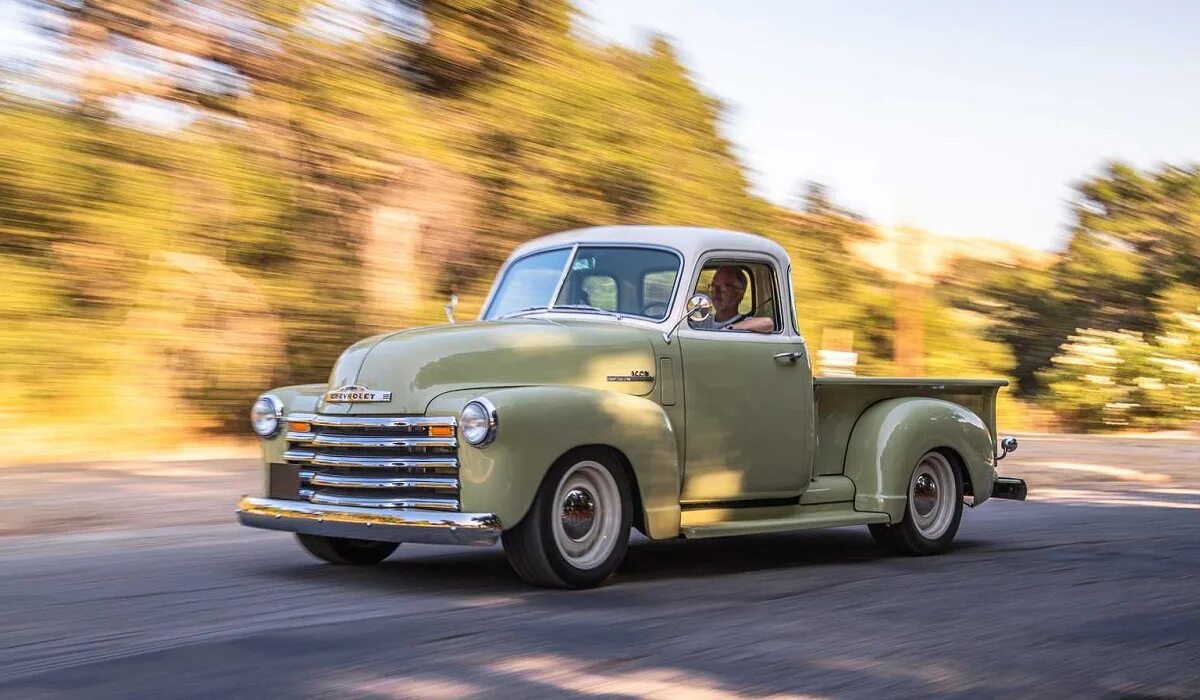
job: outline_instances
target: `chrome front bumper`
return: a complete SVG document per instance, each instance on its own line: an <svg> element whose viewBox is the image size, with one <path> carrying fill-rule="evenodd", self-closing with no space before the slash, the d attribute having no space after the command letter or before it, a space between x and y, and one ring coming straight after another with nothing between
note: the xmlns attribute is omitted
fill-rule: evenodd
<svg viewBox="0 0 1200 700"><path fill-rule="evenodd" d="M241 524L251 527L325 536L378 541L487 546L494 544L502 533L499 519L491 514L323 505L300 501L252 497L242 497L236 513Z"/></svg>

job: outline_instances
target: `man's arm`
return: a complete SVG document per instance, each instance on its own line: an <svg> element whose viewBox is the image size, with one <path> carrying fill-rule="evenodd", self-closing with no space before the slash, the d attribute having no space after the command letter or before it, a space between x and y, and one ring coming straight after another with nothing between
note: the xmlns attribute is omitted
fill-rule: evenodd
<svg viewBox="0 0 1200 700"><path fill-rule="evenodd" d="M750 331L760 333L770 333L774 331L774 320L768 317L749 317L730 325L726 327L726 330Z"/></svg>

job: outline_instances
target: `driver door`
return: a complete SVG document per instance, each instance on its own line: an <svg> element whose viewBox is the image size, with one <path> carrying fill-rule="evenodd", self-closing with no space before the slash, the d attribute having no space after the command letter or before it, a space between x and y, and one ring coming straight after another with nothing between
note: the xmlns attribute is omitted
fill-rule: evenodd
<svg viewBox="0 0 1200 700"><path fill-rule="evenodd" d="M701 330L684 325L678 333L683 367L686 420L685 465L681 501L694 503L795 497L805 489L811 477L809 437L812 433L813 389L811 370L804 341L789 325L779 276L772 262L749 257L723 256L707 260L693 285L696 292L707 294L706 282L718 266L733 265L745 272L749 287L737 311L761 318L773 319L773 333L728 330Z"/></svg>

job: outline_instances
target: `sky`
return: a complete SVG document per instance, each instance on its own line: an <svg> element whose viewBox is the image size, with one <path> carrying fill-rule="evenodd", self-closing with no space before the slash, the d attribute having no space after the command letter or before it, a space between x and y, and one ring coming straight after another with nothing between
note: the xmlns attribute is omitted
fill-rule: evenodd
<svg viewBox="0 0 1200 700"><path fill-rule="evenodd" d="M814 2L806 0L576 0L589 17L583 26L599 40L644 48L652 31L669 36L702 88L727 104L725 131L748 170L754 190L774 202L793 205L802 183L812 179L828 186L835 202L886 226L914 226L944 235L992 237L1046 250L1062 247L1070 233L1072 186L1116 158L1144 168L1200 162L1200 2L1094 0L917 2L913 0ZM29 7L16 0L0 0L0 58L31 58L45 47L29 32Z"/></svg>
<svg viewBox="0 0 1200 700"><path fill-rule="evenodd" d="M793 204L801 182L815 180L828 185L836 202L887 226L915 226L943 235L992 237L1046 250L1061 248L1070 234L1072 186L1116 158L1143 168L1200 162L1200 2L1025 2L964 2L753 0L581 0L589 31L602 40L643 48L651 31L669 36L702 87L729 106L725 135L734 143L757 192L780 204Z"/></svg>

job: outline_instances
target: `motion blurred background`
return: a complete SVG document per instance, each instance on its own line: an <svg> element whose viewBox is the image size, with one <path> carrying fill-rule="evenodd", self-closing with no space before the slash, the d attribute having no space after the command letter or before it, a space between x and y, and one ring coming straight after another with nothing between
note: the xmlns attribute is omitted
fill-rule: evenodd
<svg viewBox="0 0 1200 700"><path fill-rule="evenodd" d="M824 374L1009 377L1000 415L1006 430L1158 430L1194 427L1200 418L1200 167L1187 161L1135 166L1095 152L1096 169L1074 173L1063 239L1043 248L927 233L918 221L875 220L837 201L838 183L806 182L800 162L791 193L765 197L727 131L727 109L696 77L673 40L653 34L631 46L605 38L580 5L558 0L0 0L0 456L0 461L45 460L169 447L244 432L249 403L267 386L324 380L335 357L353 340L384 330L444 322L443 304L456 293L459 319L474 318L495 270L515 245L544 233L594 224L672 224L723 227L768 235L791 251L801 325ZM878 124L888 122L888 104L879 104ZM806 109L824 109L817 95Z"/></svg>

